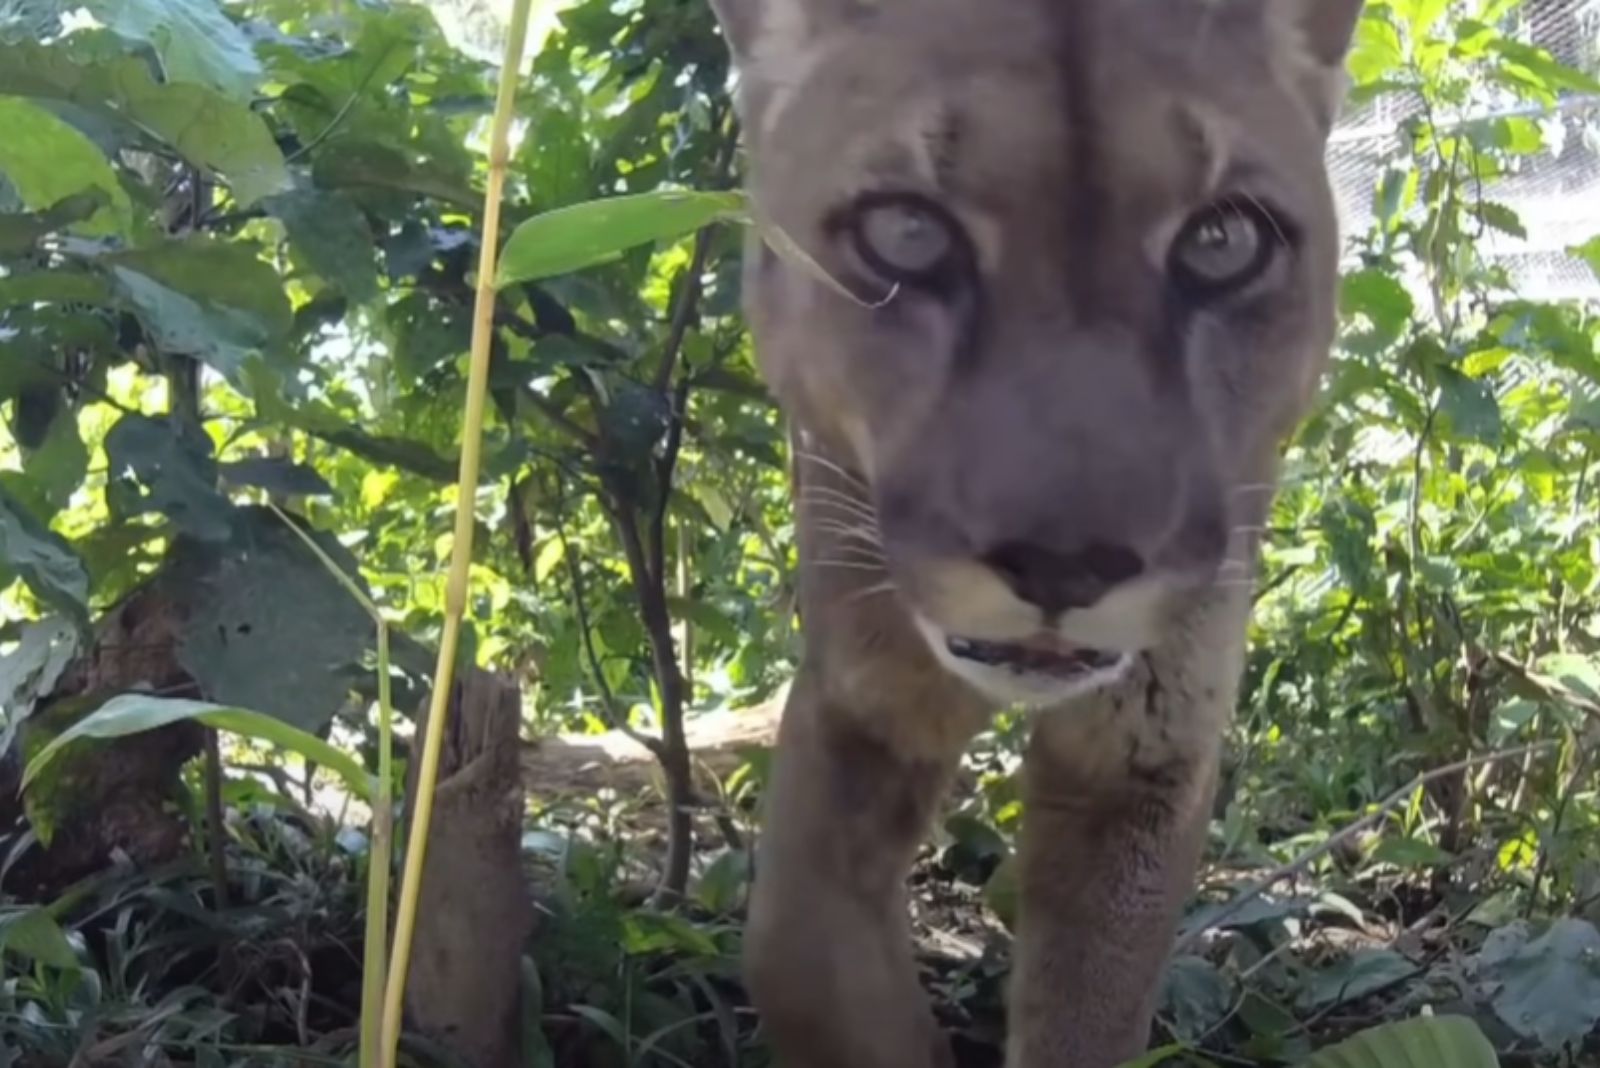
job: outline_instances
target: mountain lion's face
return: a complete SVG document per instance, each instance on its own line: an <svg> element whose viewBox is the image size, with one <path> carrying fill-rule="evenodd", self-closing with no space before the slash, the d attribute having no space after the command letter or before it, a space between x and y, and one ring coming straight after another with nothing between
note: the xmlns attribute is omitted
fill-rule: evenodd
<svg viewBox="0 0 1600 1068"><path fill-rule="evenodd" d="M1337 233L1322 160L1343 41L1322 40L1322 21L1348 29L1344 0L720 0L721 15L740 59L753 203L771 241L751 254L745 296L765 377L812 447L861 474L894 587L943 665L998 701L1053 702L1114 675L1131 655L1154 645L1185 603L1218 584L1244 581L1252 531L1263 520L1278 447L1309 401L1333 335Z"/></svg>

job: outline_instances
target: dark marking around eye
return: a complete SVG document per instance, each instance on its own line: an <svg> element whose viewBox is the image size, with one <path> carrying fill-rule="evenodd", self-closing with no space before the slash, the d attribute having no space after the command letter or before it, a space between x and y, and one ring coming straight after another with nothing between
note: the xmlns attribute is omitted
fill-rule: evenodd
<svg viewBox="0 0 1600 1068"><path fill-rule="evenodd" d="M1061 172L1067 176L1065 240L1068 296L1080 313L1095 307L1100 274L1097 255L1104 216L1111 203L1110 188L1102 171L1100 113L1096 99L1094 5L1074 2L1048 5L1055 35L1056 67L1062 79L1065 158Z"/></svg>

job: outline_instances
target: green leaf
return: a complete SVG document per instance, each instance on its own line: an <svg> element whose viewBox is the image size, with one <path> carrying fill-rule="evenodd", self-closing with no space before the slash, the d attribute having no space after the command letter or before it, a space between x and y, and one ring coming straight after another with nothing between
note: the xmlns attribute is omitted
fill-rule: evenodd
<svg viewBox="0 0 1600 1068"><path fill-rule="evenodd" d="M288 496L333 496L334 490L314 468L282 458L262 457L222 464L218 471L227 484L258 488L273 494Z"/></svg>
<svg viewBox="0 0 1600 1068"><path fill-rule="evenodd" d="M1475 204L1472 210L1488 227L1517 238L1527 238L1527 232L1518 214L1508 206L1494 201L1483 201Z"/></svg>
<svg viewBox="0 0 1600 1068"><path fill-rule="evenodd" d="M1583 243L1568 249L1569 253L1585 261L1598 280L1600 277L1600 234Z"/></svg>
<svg viewBox="0 0 1600 1068"><path fill-rule="evenodd" d="M1422 839L1407 837L1386 837L1381 839L1369 858L1369 862L1376 864L1389 864L1406 871L1412 871L1443 866L1448 864L1454 859L1451 854Z"/></svg>
<svg viewBox="0 0 1600 1068"><path fill-rule="evenodd" d="M119 288L166 351L198 357L231 378L251 353L275 351L292 328L293 315L277 272L259 257L257 247L249 243L220 241L196 235L187 239L104 256Z"/></svg>
<svg viewBox="0 0 1600 1068"><path fill-rule="evenodd" d="M231 541L188 544L170 569L173 582L179 584L190 610L179 632L176 659L208 698L222 703L255 709L314 733L330 722L354 684L364 654L374 643L374 626L363 608L309 548L270 510L252 507L238 510ZM353 556L334 537L318 534L316 543L359 586L359 569Z"/></svg>
<svg viewBox="0 0 1600 1068"><path fill-rule="evenodd" d="M1369 8L1359 22L1347 66L1353 84L1359 86L1371 84L1379 81L1400 67L1404 61L1404 47L1398 30L1384 17L1382 12Z"/></svg>
<svg viewBox="0 0 1600 1068"><path fill-rule="evenodd" d="M1499 1061L1493 1048L1475 1022L1464 1016L1427 1016L1389 1023L1368 1030L1338 1044L1324 1049L1304 1063L1303 1068L1499 1068Z"/></svg>
<svg viewBox="0 0 1600 1068"><path fill-rule="evenodd" d="M1133 1060L1124 1062L1117 1068L1152 1068L1169 1063L1173 1058L1187 1052L1190 1047L1181 1043L1173 1043L1151 1051Z"/></svg>
<svg viewBox="0 0 1600 1068"><path fill-rule="evenodd" d="M1400 954L1388 949L1367 949L1357 951L1337 964L1316 973L1309 984L1301 991L1299 1000L1302 1010L1313 1013L1333 1004L1354 1001L1402 981L1418 972L1417 967Z"/></svg>
<svg viewBox="0 0 1600 1068"><path fill-rule="evenodd" d="M126 124L164 140L193 165L219 173L227 181L236 199L245 206L288 187L289 177L281 151L263 119L247 106L200 85L157 82L144 58L117 55L91 41L75 48L86 35L75 35L64 45L0 44L0 93L68 102L119 124Z"/></svg>
<svg viewBox="0 0 1600 1068"><path fill-rule="evenodd" d="M1171 1023L1173 1036L1190 1042L1197 1041L1229 1013L1235 999L1232 990L1216 967L1201 957L1187 955L1172 959L1163 978L1160 997L1161 1015Z"/></svg>
<svg viewBox="0 0 1600 1068"><path fill-rule="evenodd" d="M342 138L324 146L317 152L313 166L313 175L317 186L328 189L345 188L356 190L367 188L394 190L434 198L473 211L481 209L481 198L452 170L425 159L416 158L396 147L381 142Z"/></svg>
<svg viewBox="0 0 1600 1068"><path fill-rule="evenodd" d="M93 188L65 197L39 212L31 212L0 214L0 256L14 256L29 250L43 237L85 222L98 214L103 217L112 204L112 195L99 188Z"/></svg>
<svg viewBox="0 0 1600 1068"><path fill-rule="evenodd" d="M361 207L348 193L309 189L272 197L263 206L283 222L293 246L311 269L357 303L365 303L375 298L379 290L374 238Z"/></svg>
<svg viewBox="0 0 1600 1068"><path fill-rule="evenodd" d="M1591 75L1560 63L1546 50L1521 42L1502 37L1492 42L1491 47L1511 62L1525 70L1550 90L1565 90L1588 94L1600 94L1600 81Z"/></svg>
<svg viewBox="0 0 1600 1068"><path fill-rule="evenodd" d="M620 258L621 252L648 243L678 238L720 220L742 221L746 218L744 197L736 193L659 190L648 193L611 197L575 205L537 215L518 226L504 245L496 287L559 275Z"/></svg>
<svg viewBox="0 0 1600 1068"><path fill-rule="evenodd" d="M67 506L76 490L82 485L89 464L89 453L79 431L77 411L65 401L58 386L49 386L38 394L27 390L18 395L14 407L20 414L35 396L42 395L52 398L42 439L25 445L23 470L38 489L52 511L59 511ZM23 434L19 432L14 435L23 445Z"/></svg>
<svg viewBox="0 0 1600 1068"><path fill-rule="evenodd" d="M75 969L80 964L70 942L57 922L44 907L0 911L0 949L8 950L56 968Z"/></svg>
<svg viewBox="0 0 1600 1068"><path fill-rule="evenodd" d="M1535 1039L1553 1053L1580 1044L1600 1020L1600 932L1591 924L1581 919L1566 918L1555 921L1540 938L1525 942L1526 930L1521 924L1498 930L1486 941L1480 959L1480 972L1500 986L1491 1003L1502 1020L1522 1036Z"/></svg>
<svg viewBox="0 0 1600 1068"><path fill-rule="evenodd" d="M4 730L0 732L0 758L8 751L14 733L39 699L51 691L79 648L78 631L65 620L55 618L24 623L17 646L9 653L0 657L0 714L4 715Z"/></svg>
<svg viewBox="0 0 1600 1068"><path fill-rule="evenodd" d="M39 105L18 97L0 96L0 129L6 132L0 140L0 171L31 211L53 209L74 196L96 192L103 198L103 207L70 228L90 236L126 235L131 225L131 205L104 153L82 133Z"/></svg>
<svg viewBox="0 0 1600 1068"><path fill-rule="evenodd" d="M81 561L62 538L36 519L4 485L0 483L0 566L19 576L40 600L65 613L83 625L87 625L88 574Z"/></svg>
<svg viewBox="0 0 1600 1068"><path fill-rule="evenodd" d="M749 853L743 850L725 849L707 866L693 893L700 904L714 915L731 915L739 907L752 874Z"/></svg>
<svg viewBox="0 0 1600 1068"><path fill-rule="evenodd" d="M232 534L232 504L216 489L217 471L210 439L203 432L187 431L180 422L155 420L132 412L118 421L106 435L104 448L108 459L107 501L114 518L126 518L156 511L169 517L184 531L205 540L226 541Z"/></svg>
<svg viewBox="0 0 1600 1068"><path fill-rule="evenodd" d="M177 722L194 720L212 728L251 737L285 748L337 773L357 796L369 802L374 794L372 779L354 758L331 745L272 716L253 711L205 702L164 698L141 694L127 694L115 697L50 741L28 764L22 783L24 789L47 769L65 747L80 739L114 739L153 730Z"/></svg>
<svg viewBox="0 0 1600 1068"><path fill-rule="evenodd" d="M1407 329L1414 311L1414 302L1409 292L1388 272L1376 269L1366 269L1344 275L1341 285L1341 314L1348 318L1362 315L1371 325L1352 348L1365 353L1376 353L1395 343Z"/></svg>
<svg viewBox="0 0 1600 1068"><path fill-rule="evenodd" d="M1458 437L1479 441L1492 446L1500 442L1502 431L1501 412L1495 396L1484 382L1469 378L1453 367L1438 367L1437 371L1440 383L1440 413L1447 419L1448 427Z"/></svg>
<svg viewBox="0 0 1600 1068"><path fill-rule="evenodd" d="M236 100L248 102L264 72L247 38L221 11L213 0L85 0L85 6L100 22L125 39L150 46L159 58L166 81L204 85Z"/></svg>

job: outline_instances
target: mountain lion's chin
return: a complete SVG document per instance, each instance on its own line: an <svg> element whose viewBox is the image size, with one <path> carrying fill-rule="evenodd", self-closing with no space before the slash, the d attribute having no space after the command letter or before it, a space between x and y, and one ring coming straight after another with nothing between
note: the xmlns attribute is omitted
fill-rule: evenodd
<svg viewBox="0 0 1600 1068"><path fill-rule="evenodd" d="M1126 673L1137 650L1094 647L1069 641L1049 631L1012 641L970 638L948 632L920 616L916 623L941 666L999 705L1041 708L1061 704L1113 684Z"/></svg>

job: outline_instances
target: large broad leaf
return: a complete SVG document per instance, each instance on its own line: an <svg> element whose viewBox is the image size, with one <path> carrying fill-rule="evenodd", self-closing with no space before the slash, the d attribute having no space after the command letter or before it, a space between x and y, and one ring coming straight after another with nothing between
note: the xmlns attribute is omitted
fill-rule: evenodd
<svg viewBox="0 0 1600 1068"><path fill-rule="evenodd" d="M281 152L266 123L250 107L201 85L157 82L145 60L98 45L91 35L75 35L64 45L0 44L0 93L65 101L98 116L125 124L164 140L192 164L220 174L244 206L289 187L289 175Z"/></svg>
<svg viewBox="0 0 1600 1068"><path fill-rule="evenodd" d="M96 145L76 129L33 102L22 98L0 96L0 129L6 132L0 139L0 171L30 210L50 209L76 195L93 190L103 196L102 206L87 218L72 225L74 230L93 236L126 235L131 222L131 205L106 157Z"/></svg>
<svg viewBox="0 0 1600 1068"><path fill-rule="evenodd" d="M378 292L374 238L362 210L352 197L342 192L327 192L311 189L275 196L265 203L266 208L283 222L295 250L310 268L353 300L362 303L372 300Z"/></svg>
<svg viewBox="0 0 1600 1068"><path fill-rule="evenodd" d="M99 188L92 188L81 192L71 194L40 211L0 214L0 256L14 256L29 250L43 237L85 222L105 213L112 203L112 195Z"/></svg>
<svg viewBox="0 0 1600 1068"><path fill-rule="evenodd" d="M1479 441L1492 446L1499 443L1502 433L1502 419L1499 405L1493 393L1483 381L1469 378L1451 367L1439 367L1438 371L1440 382L1440 412L1447 422L1447 429L1460 438Z"/></svg>
<svg viewBox="0 0 1600 1068"><path fill-rule="evenodd" d="M1309 1014L1320 1011L1333 1004L1354 1001L1391 986L1417 974L1419 969L1403 956L1389 949L1365 949L1358 951L1332 967L1319 971L1302 990L1299 997L1300 1007Z"/></svg>
<svg viewBox="0 0 1600 1068"><path fill-rule="evenodd" d="M1235 1000L1232 989L1217 968L1203 958L1186 954L1171 960L1164 976L1160 996L1161 1016L1171 1024L1173 1037L1192 1042L1199 1040L1215 1027L1229 1012Z"/></svg>
<svg viewBox="0 0 1600 1068"><path fill-rule="evenodd" d="M20 576L40 600L67 614L81 624L87 624L88 573L65 540L38 521L16 497L0 483L0 570Z"/></svg>
<svg viewBox="0 0 1600 1068"><path fill-rule="evenodd" d="M744 220L746 203L740 193L660 190L648 193L605 198L551 211L531 218L516 228L503 248L497 282L497 287L559 275L619 258L624 251L643 244L678 238L719 220Z"/></svg>
<svg viewBox="0 0 1600 1068"><path fill-rule="evenodd" d="M1435 1016L1415 1018L1383 1025L1358 1034L1343 1042L1320 1051L1301 1068L1499 1068L1499 1061L1493 1048L1478 1026L1469 1018L1458 1016Z"/></svg>
<svg viewBox="0 0 1600 1068"><path fill-rule="evenodd" d="M108 461L107 502L114 517L121 519L156 511L170 517L181 530L205 540L226 541L232 534L232 506L217 489L217 465L211 453L211 440L203 433L185 430L181 423L158 420L133 413L124 416L106 435L105 448Z"/></svg>
<svg viewBox="0 0 1600 1068"><path fill-rule="evenodd" d="M1568 918L1556 921L1542 936L1528 942L1526 926L1519 924L1493 932L1480 955L1480 969L1485 978L1499 985L1492 1002L1497 1014L1514 1030L1553 1051L1580 1044L1600 1020L1600 931L1586 921Z"/></svg>
<svg viewBox="0 0 1600 1068"><path fill-rule="evenodd" d="M331 496L334 492L332 488L314 468L283 458L262 457L238 461L221 465L220 474L223 480L230 485L252 487L283 496Z"/></svg>
<svg viewBox="0 0 1600 1068"><path fill-rule="evenodd" d="M70 942L61 928L45 908L35 907L0 911L0 948L57 968L70 969L78 967L79 962Z"/></svg>
<svg viewBox="0 0 1600 1068"><path fill-rule="evenodd" d="M424 443L386 435L374 435L357 429L326 404L314 399L296 398L293 404L285 397L286 387L280 374L257 357L247 360L243 376L247 391L256 402L258 416L266 421L286 423L381 465L398 467L437 482L452 483L457 477L457 464Z"/></svg>
<svg viewBox="0 0 1600 1068"><path fill-rule="evenodd" d="M115 697L56 737L30 760L23 778L24 789L38 778L70 743L83 739L110 739L146 732L178 722L193 720L215 729L240 734L286 748L339 774L353 792L364 800L370 800L373 793L371 777L354 758L331 745L272 716L253 711L203 702L162 698L141 694L129 694Z"/></svg>
<svg viewBox="0 0 1600 1068"><path fill-rule="evenodd" d="M277 349L292 327L293 312L283 292L282 280L252 244L220 241L198 236L105 256L118 286L165 350L197 357L232 377L246 357L255 352L269 353Z"/></svg>
<svg viewBox="0 0 1600 1068"><path fill-rule="evenodd" d="M248 40L235 24L226 18L213 0L86 0L85 7L102 23L123 38L150 46L159 58L167 81L203 85L238 100L248 101L264 73Z"/></svg>
<svg viewBox="0 0 1600 1068"><path fill-rule="evenodd" d="M1189 1047L1183 1044L1170 1044L1150 1051L1136 1059L1122 1063L1118 1068L1154 1068L1171 1063L1173 1059L1188 1051Z"/></svg>
<svg viewBox="0 0 1600 1068"><path fill-rule="evenodd" d="M257 710L309 731L318 731L330 721L349 692L363 656L373 643L373 626L366 613L322 563L278 517L266 509L240 509L231 542L186 544L172 567L172 577L191 606L180 635L176 659L209 699ZM319 535L318 545L358 582L357 565L350 553L333 538Z"/></svg>
<svg viewBox="0 0 1600 1068"><path fill-rule="evenodd" d="M47 619L24 624L18 644L10 653L0 657L0 758L5 756L22 721L32 710L38 699L51 691L79 647L77 630L62 619Z"/></svg>

